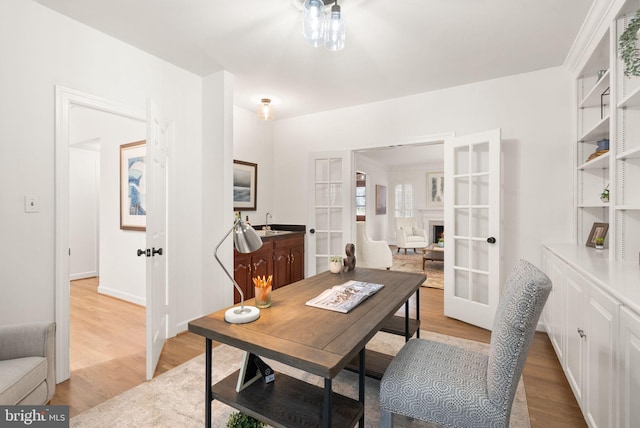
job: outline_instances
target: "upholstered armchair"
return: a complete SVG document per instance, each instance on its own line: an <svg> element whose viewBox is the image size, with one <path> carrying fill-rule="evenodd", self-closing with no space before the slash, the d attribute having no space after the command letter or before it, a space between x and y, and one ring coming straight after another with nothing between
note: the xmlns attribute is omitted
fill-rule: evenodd
<svg viewBox="0 0 640 428"><path fill-rule="evenodd" d="M24 324L4 325L0 326L0 405L44 405L50 401L54 394L56 382L55 377L55 338L56 324L52 322L39 322Z"/></svg>
<svg viewBox="0 0 640 428"><path fill-rule="evenodd" d="M366 222L358 221L356 224L356 241L355 246L356 266L361 267L385 269L390 269L392 265L392 253L386 241L373 241L367 236L366 229Z"/></svg>
<svg viewBox="0 0 640 428"><path fill-rule="evenodd" d="M419 248L425 248L429 245L427 232L423 229L420 229L416 227L415 219L411 218L396 218L396 237L397 253L403 248L406 255L407 251L407 248L411 248L415 250Z"/></svg>
<svg viewBox="0 0 640 428"><path fill-rule="evenodd" d="M548 277L530 263L520 259L512 270L495 315L488 356L443 343L420 339L410 339L392 360L381 380L380 395L381 427L392 427L392 414L398 414L448 427L507 427L516 390L539 318L552 286Z"/></svg>

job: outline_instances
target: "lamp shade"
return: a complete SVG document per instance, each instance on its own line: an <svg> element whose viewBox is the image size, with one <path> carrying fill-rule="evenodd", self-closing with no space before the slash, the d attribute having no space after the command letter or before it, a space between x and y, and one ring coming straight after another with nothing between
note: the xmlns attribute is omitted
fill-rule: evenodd
<svg viewBox="0 0 640 428"><path fill-rule="evenodd" d="M272 120L275 118L275 114L270 104L271 100L267 98L263 98L259 107L257 113L258 118L264 120Z"/></svg>
<svg viewBox="0 0 640 428"><path fill-rule="evenodd" d="M343 49L345 45L345 37L346 35L344 19L342 15L340 6L336 3L332 6L330 14L327 17L327 21L325 27L325 33L324 38L325 44L325 48L331 51L338 51Z"/></svg>
<svg viewBox="0 0 640 428"><path fill-rule="evenodd" d="M240 220L234 227L234 233L233 237L236 250L241 253L250 253L259 249L264 244L256 232L254 228Z"/></svg>
<svg viewBox="0 0 640 428"><path fill-rule="evenodd" d="M303 35L308 45L314 47L321 46L323 42L325 21L324 10L325 3L321 0L305 0L303 6Z"/></svg>

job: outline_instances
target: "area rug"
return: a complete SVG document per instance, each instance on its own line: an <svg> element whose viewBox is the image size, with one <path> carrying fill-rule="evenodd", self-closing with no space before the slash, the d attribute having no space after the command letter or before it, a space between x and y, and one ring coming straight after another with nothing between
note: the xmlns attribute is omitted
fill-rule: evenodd
<svg viewBox="0 0 640 428"><path fill-rule="evenodd" d="M157 377L72 418L69 423L71 427L85 428L134 427L202 427L204 422L204 355L203 354ZM221 345L213 349L213 379L214 383L224 378L239 368L242 351L225 345ZM365 386L366 391L365 404L365 427L379 427L379 381L367 378ZM523 381L520 379L513 407L510 427L527 428L530 424ZM378 333L366 346L370 349L395 355L405 342L403 337L385 333ZM358 377L356 373L344 371L333 380L333 391L357 399L358 395ZM421 330L421 337L428 339L452 344L479 352L488 353L488 345L481 343L428 332ZM276 383L278 380L277 373L282 372L319 386L323 386L323 379L273 361L266 360L276 371ZM213 426L223 428L234 409L214 400L212 404ZM394 416L394 427L431 427L430 424Z"/></svg>
<svg viewBox="0 0 640 428"><path fill-rule="evenodd" d="M391 270L399 271L425 273L427 275L427 279L421 286L442 289L444 288L444 262L440 261L426 261L424 271L422 268L422 255L420 251L416 252L409 250L405 256L402 250L399 254L394 246L390 246L393 254L393 262Z"/></svg>

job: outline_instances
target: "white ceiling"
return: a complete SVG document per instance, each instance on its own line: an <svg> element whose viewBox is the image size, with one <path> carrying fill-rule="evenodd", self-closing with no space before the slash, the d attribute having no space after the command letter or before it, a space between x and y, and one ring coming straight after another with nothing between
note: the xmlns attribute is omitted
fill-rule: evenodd
<svg viewBox="0 0 640 428"><path fill-rule="evenodd" d="M202 76L225 69L235 77L235 105L254 111L261 97L272 98L278 119L351 106L562 65L593 0L339 0L346 22L346 48L338 53L306 46L301 34L301 11L294 5L301 0L35 0L40 3L112 36Z"/></svg>

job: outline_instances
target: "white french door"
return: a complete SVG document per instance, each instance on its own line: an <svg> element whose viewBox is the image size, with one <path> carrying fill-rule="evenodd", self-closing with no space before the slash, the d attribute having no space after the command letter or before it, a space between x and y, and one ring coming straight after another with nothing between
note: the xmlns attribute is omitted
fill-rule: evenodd
<svg viewBox="0 0 640 428"><path fill-rule="evenodd" d="M168 301L167 297L166 256L166 213L167 209L166 200L166 160L169 135L168 127L160 121L157 108L153 102L149 100L148 104L146 158L145 165L148 182L153 185L147 186L146 244L147 251L151 249L151 257L146 257L146 379L152 379L167 335L167 313Z"/></svg>
<svg viewBox="0 0 640 428"><path fill-rule="evenodd" d="M446 315L486 329L491 329L500 294L500 214L501 156L500 149L501 133L500 129L496 129L464 136L445 139L444 153L445 167L445 243L446 247L445 272L444 311Z"/></svg>
<svg viewBox="0 0 640 428"><path fill-rule="evenodd" d="M326 271L329 267L329 258L332 254L345 256L345 245L352 241L351 225L352 197L351 199L352 167L351 152L345 151L335 152L311 153L309 157L308 180L309 198L308 219L307 272L309 276Z"/></svg>

